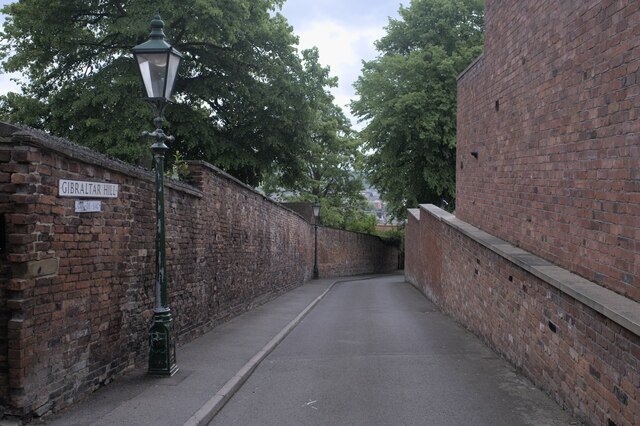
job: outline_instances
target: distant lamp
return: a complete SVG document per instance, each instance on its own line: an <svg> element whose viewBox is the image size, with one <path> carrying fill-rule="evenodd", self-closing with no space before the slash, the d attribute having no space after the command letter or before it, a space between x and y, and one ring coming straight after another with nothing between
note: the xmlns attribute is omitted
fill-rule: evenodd
<svg viewBox="0 0 640 426"><path fill-rule="evenodd" d="M320 212L321 205L316 201L312 206L314 218L314 262L313 279L319 279L318 260L318 249L317 242L318 224Z"/></svg>

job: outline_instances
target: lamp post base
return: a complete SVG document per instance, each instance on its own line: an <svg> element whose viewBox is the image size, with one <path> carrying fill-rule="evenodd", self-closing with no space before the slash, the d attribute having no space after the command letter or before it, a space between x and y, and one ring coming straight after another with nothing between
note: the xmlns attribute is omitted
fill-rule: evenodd
<svg viewBox="0 0 640 426"><path fill-rule="evenodd" d="M178 370L176 363L176 354L175 339L173 329L173 322L169 308L154 310L154 316L153 323L150 329L149 340L149 359L148 374L168 376L174 375Z"/></svg>

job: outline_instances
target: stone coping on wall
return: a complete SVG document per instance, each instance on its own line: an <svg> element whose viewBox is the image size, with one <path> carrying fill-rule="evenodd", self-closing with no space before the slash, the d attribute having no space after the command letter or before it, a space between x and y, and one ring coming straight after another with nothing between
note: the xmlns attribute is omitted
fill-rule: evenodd
<svg viewBox="0 0 640 426"><path fill-rule="evenodd" d="M636 335L640 335L640 304L579 276L540 257L528 252L483 231L459 219L454 215L430 204L424 204L419 206L421 209L492 251L506 259L554 287L593 309ZM411 209L410 213L419 220L421 212Z"/></svg>
<svg viewBox="0 0 640 426"><path fill-rule="evenodd" d="M97 166L145 181L155 182L155 173L151 171L96 152L86 147L78 145L68 140L50 135L45 132L25 126L0 122L0 142L18 142L22 144L52 151L69 158L88 164ZM185 183L165 178L165 186L202 199L203 192Z"/></svg>
<svg viewBox="0 0 640 426"><path fill-rule="evenodd" d="M252 192L261 197L266 201L270 202L287 211L303 219L307 222L312 224L314 224L306 219L302 214L271 198L263 193L248 185L231 175L205 161L198 160L194 161L188 161L188 164L200 166L206 168L216 174L235 183L237 185L242 187L246 190ZM371 234L329 227L318 224L318 228L334 229L338 231L375 237L382 240L378 235Z"/></svg>
<svg viewBox="0 0 640 426"><path fill-rule="evenodd" d="M109 170L149 182L155 182L155 173L144 168L132 165L121 160L98 153L88 148L74 143L63 138L53 136L43 131L18 124L0 122L0 143L17 142L24 145L40 148L55 152L66 157L92 165L99 166ZM222 170L204 161L188 161L188 164L203 167L214 173L255 194L306 221L301 214L285 206ZM165 186L191 195L200 198L204 196L202 191L186 183L165 178ZM340 230L344 232L362 233L352 231Z"/></svg>
<svg viewBox="0 0 640 426"><path fill-rule="evenodd" d="M230 181L248 191L254 193L262 198L266 201L270 202L289 212L306 220L301 214L293 210L273 199L263 193L248 185L231 175L225 172L217 167L210 164L204 161L198 160L193 161L188 161L188 164L193 165L201 166L222 177Z"/></svg>
<svg viewBox="0 0 640 426"><path fill-rule="evenodd" d="M43 131L19 124L0 122L0 142L18 142L22 144L52 151L69 158L89 164L102 167L109 170L149 182L155 182L155 173L142 167L132 165L123 161L94 151L89 148L77 144L63 138L53 136ZM204 161L188 161L188 164L201 166L241 187L262 197L266 200L295 215L304 219L300 214L294 211L244 183L238 179L218 168ZM200 198L204 196L202 191L186 183L165 178L164 182L165 186L191 195Z"/></svg>
<svg viewBox="0 0 640 426"><path fill-rule="evenodd" d="M408 209L409 214L411 214L416 220L420 220L420 210L418 209Z"/></svg>
<svg viewBox="0 0 640 426"><path fill-rule="evenodd" d="M482 53L469 65L457 76L457 80L458 80L462 79L465 75L469 71L477 65L484 57L484 53Z"/></svg>

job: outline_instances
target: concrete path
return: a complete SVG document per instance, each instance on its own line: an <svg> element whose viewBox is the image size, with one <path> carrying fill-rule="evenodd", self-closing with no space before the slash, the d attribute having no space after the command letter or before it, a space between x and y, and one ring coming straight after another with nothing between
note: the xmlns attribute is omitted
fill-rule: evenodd
<svg viewBox="0 0 640 426"><path fill-rule="evenodd" d="M169 426L206 424L211 417L250 374L252 370L301 318L301 313L315 301L335 283L337 279L311 281L214 329L205 335L177 349L177 363L180 369L173 377L167 378L147 376L145 370L138 370L114 381L75 406L58 414L32 423L62 426L84 426L88 425L111 426L144 425Z"/></svg>
<svg viewBox="0 0 640 426"><path fill-rule="evenodd" d="M211 425L457 425L574 425L572 418L526 380L516 374L511 367L469 333L440 312L400 276L388 276L369 280L340 283L327 295L255 371L251 377L212 421Z"/></svg>
<svg viewBox="0 0 640 426"><path fill-rule="evenodd" d="M475 338L442 314L399 275L361 280L357 278L335 284L336 280L312 281L215 329L204 336L178 349L179 372L172 378L147 377L142 369L113 382L73 408L33 424L73 425L206 425L213 417L213 425L507 425L554 425L577 424L541 392L535 389Z"/></svg>

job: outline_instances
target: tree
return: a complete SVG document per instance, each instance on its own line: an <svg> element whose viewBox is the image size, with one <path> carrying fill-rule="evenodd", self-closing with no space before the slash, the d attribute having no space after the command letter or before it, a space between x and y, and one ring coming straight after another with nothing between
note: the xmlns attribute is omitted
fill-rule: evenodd
<svg viewBox="0 0 640 426"><path fill-rule="evenodd" d="M483 0L413 0L408 8L400 7L400 20L391 19L385 36L375 44L380 54L376 59L364 63L362 73L355 84L358 99L351 104L353 114L368 123L361 133L368 155L365 162L367 177L371 184L380 190L392 213L397 218L405 217L407 208L428 202L440 204L443 198L452 206L455 195L456 78L482 51L483 37Z"/></svg>
<svg viewBox="0 0 640 426"><path fill-rule="evenodd" d="M309 124L313 114L306 92L304 71L295 46L297 39L285 19L275 11L284 0L154 0L22 0L1 9L7 16L1 35L4 71L21 71L27 78L22 94L10 94L0 99L0 118L28 124L130 162L138 162L148 151L149 142L138 136L151 125L152 112L143 99L143 90L130 49L148 38L148 24L156 11L161 13L170 43L185 55L176 85L175 96L177 103L166 109L166 132L177 138L169 147L190 159L203 159L221 167L246 182L255 185L266 175L277 169L283 181L294 182L302 172L301 154L309 150Z"/></svg>
<svg viewBox="0 0 640 426"><path fill-rule="evenodd" d="M320 66L318 48L303 50L304 84L307 89L306 96L311 105L312 117L309 136L311 142L301 158L304 172L300 179L291 184L283 181L281 174L275 174L265 180L263 190L272 197L287 201L310 202L318 201L322 204L321 221L324 225L364 232L375 227L375 217L369 218L363 213L366 207L366 198L359 192L364 189L361 177L355 172L356 164L361 156L359 151L360 141L354 135L349 122L341 109L335 105L333 96L327 89L337 85L337 78L331 77L329 68Z"/></svg>

